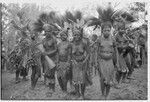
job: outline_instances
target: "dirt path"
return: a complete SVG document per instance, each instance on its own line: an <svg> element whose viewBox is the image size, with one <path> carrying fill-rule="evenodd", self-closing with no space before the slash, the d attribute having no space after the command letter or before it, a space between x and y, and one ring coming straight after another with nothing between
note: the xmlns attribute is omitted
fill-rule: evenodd
<svg viewBox="0 0 150 102"><path fill-rule="evenodd" d="M17 84L15 84L15 75L7 72L3 72L2 75L2 99L76 99L76 97L63 93L60 88L57 81L56 82L56 91L52 94L47 94L48 92L48 87L46 87L43 83L43 78L39 79L36 87L35 90L31 90L29 89L30 85L30 80L26 81L23 81ZM108 99L115 100L122 100L129 99L127 100L134 99L138 99L143 100L147 99L147 69L146 65L138 69L135 69L134 74L133 72L132 78L135 80L131 80L130 83L125 84L122 84L122 88L120 89L111 88L110 93ZM99 79L97 75L94 79L93 77L93 85L86 88L85 97L87 99L101 99L101 93ZM70 93L71 89L69 83L68 84L68 90ZM30 76L28 76L28 79L30 79Z"/></svg>

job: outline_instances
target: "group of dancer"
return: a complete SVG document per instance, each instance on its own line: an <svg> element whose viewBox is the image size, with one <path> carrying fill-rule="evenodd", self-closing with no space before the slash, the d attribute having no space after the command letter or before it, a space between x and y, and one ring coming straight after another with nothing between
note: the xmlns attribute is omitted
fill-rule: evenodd
<svg viewBox="0 0 150 102"><path fill-rule="evenodd" d="M70 83L70 85L75 90L69 94L71 94L83 97L84 98L85 91L87 86L91 86L93 83L92 79L94 75L99 75L102 96L106 99L112 86L115 87L128 79L130 79L135 67L137 67L136 53L137 51L135 45L139 43L135 43L134 44L134 39L131 33L131 31L127 31L125 27L125 23L128 19L131 23L135 22L134 18L129 14L125 12L120 13L114 12L114 8L110 6L106 9L98 8L97 11L99 15L99 18L94 17L87 20L84 20L80 11L75 12L74 14L68 11L66 13L64 16L57 16L56 12L51 12L48 14L44 13L40 15L36 22L33 24L34 28L30 37L26 37L29 36L25 30L20 30L23 36L15 50L11 53L10 60L13 66L16 70L16 83L20 82L19 81L19 75L21 74L25 80L28 73L29 68L33 69L32 70L31 79L31 88L34 89L39 78L43 75L44 77L44 83L48 86L50 90L55 91L56 74L60 87L63 92L67 93L67 84ZM84 26L95 26L94 30L95 29L101 28L101 35L99 36L95 34L90 38L85 37ZM115 28L114 26L114 21L122 24ZM146 49L146 44L144 43L140 44L142 48ZM140 40L142 41L146 38L140 34L139 38L144 38ZM72 40L69 40L70 32L72 32ZM127 16L124 19L122 16L123 14ZM44 36L45 38L41 40L41 36ZM146 54L146 50L142 51Z"/></svg>

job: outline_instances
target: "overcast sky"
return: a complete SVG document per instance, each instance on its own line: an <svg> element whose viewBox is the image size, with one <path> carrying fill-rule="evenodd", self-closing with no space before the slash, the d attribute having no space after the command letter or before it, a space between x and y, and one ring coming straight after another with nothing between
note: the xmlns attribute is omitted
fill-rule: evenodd
<svg viewBox="0 0 150 102"><path fill-rule="evenodd" d="M49 4L52 8L56 9L61 12L65 11L67 9L71 9L72 7L80 9L81 8L88 4L99 5L103 5L107 4L105 2L113 1L112 3L119 2L117 3L121 2L120 3L118 7L119 8L124 8L126 7L128 3L135 1L137 1L135 0L1 0L0 1L2 1L6 3L13 3L11 2L16 3L22 4L25 3L35 3L40 6L42 5L43 6L49 6ZM137 0L138 1L147 1L145 0ZM106 1L104 2L102 1Z"/></svg>

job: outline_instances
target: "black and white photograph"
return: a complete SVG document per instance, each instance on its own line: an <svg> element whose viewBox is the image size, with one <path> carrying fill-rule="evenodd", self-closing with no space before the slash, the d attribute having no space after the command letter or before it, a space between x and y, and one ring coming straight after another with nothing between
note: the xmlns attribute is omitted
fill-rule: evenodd
<svg viewBox="0 0 150 102"><path fill-rule="evenodd" d="M148 22L149 24L148 17L149 13L148 11L150 2L145 0L141 1L127 0L6 0L2 1L0 0L0 22L1 54L1 100L67 100L96 100L100 101L111 100L115 101L130 100L148 100Z"/></svg>

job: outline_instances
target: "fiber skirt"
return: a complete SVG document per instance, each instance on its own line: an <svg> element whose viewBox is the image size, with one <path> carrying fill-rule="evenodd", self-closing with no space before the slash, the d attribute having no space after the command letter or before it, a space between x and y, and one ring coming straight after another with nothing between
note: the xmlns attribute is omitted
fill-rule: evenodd
<svg viewBox="0 0 150 102"><path fill-rule="evenodd" d="M99 68L100 76L103 80L104 78L105 83L110 84L112 81L113 83L114 75L114 67L113 60L111 59L109 60L99 59L98 63L99 62L98 66L99 64Z"/></svg>

